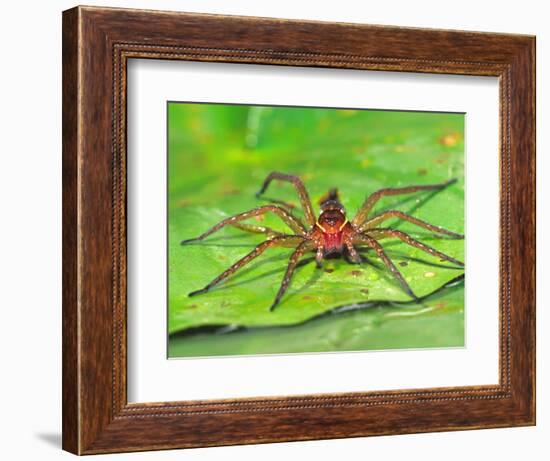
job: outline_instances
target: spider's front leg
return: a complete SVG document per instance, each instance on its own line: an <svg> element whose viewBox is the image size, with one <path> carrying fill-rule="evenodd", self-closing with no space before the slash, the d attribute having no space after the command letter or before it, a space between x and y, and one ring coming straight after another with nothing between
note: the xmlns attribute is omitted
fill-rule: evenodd
<svg viewBox="0 0 550 461"><path fill-rule="evenodd" d="M214 279L202 289L189 293L188 296L193 296L207 292L216 285L259 256L267 249L273 247L301 244L304 240L302 237L296 236L278 236L260 243L256 248L235 263Z"/></svg>
<svg viewBox="0 0 550 461"><path fill-rule="evenodd" d="M355 248L354 245L354 239L359 235L356 228L348 225L343 230L342 243L347 253L347 258L348 262L356 264L362 264L363 260L361 256Z"/></svg>
<svg viewBox="0 0 550 461"><path fill-rule="evenodd" d="M360 255L355 248L352 241L347 241L349 242L345 242L346 249L347 249L350 262L357 264L362 264L363 261Z"/></svg>
<svg viewBox="0 0 550 461"><path fill-rule="evenodd" d="M269 212L272 212L278 216L297 234L302 236L306 236L306 231L302 223L294 216L279 206L271 205L266 205L227 218L221 221L197 237L181 241L182 245L197 241L203 240L203 239L227 225L233 225L243 220Z"/></svg>
<svg viewBox="0 0 550 461"><path fill-rule="evenodd" d="M293 274L300 259L304 253L315 248L316 247L315 243L311 240L304 240L296 249L291 256L282 282L278 292L273 303L270 308L270 311L273 311L277 305L278 305L290 282Z"/></svg>
<svg viewBox="0 0 550 461"><path fill-rule="evenodd" d="M271 172L265 180L260 190L256 193L256 197L260 197L265 192L272 180L277 180L289 182L293 184L299 196L302 207L306 218L306 222L311 226L315 225L316 220L315 216L309 195L303 183L299 177L294 175L277 172Z"/></svg>
<svg viewBox="0 0 550 461"><path fill-rule="evenodd" d="M423 185L411 186L396 188L387 188L376 191L369 196L367 198L354 218L352 224L358 227L360 227L364 222L377 201L386 196L391 196L431 190L440 190L456 182L456 179L452 179L444 183L428 185Z"/></svg>
<svg viewBox="0 0 550 461"><path fill-rule="evenodd" d="M323 246L318 246L317 249L315 259L317 268L320 269L322 268L322 261L324 257L324 250Z"/></svg>
<svg viewBox="0 0 550 461"><path fill-rule="evenodd" d="M240 223L236 223L231 226L247 232L259 234L265 234L269 240L277 236L286 235L281 232L277 231L273 229L265 226L255 225Z"/></svg>
<svg viewBox="0 0 550 461"><path fill-rule="evenodd" d="M375 227L387 219L396 218L409 222L417 226L428 230L432 232L451 237L455 239L463 239L465 235L451 231L439 226L434 225L420 219L407 214L398 210L389 210L367 220L364 224L359 227L358 232L364 232Z"/></svg>

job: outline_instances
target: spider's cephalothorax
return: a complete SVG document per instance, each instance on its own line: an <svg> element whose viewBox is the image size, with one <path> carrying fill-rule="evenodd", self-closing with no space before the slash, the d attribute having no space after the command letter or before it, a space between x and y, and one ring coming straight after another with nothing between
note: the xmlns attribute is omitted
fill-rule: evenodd
<svg viewBox="0 0 550 461"><path fill-rule="evenodd" d="M298 193L305 217L306 224L293 215L288 204L278 201L274 202L284 206L269 204L226 218L196 238L185 240L180 243L184 244L203 239L225 226L230 225L249 232L267 234L267 239L200 290L190 293L189 297L210 291L210 289L271 247L280 246L294 248L287 267L285 275L271 308L272 311L279 302L287 288L300 258L307 252L314 251L317 265L321 266L323 258L345 254L350 262L360 264L362 260L357 248L364 247L372 249L392 273L406 293L413 298L418 299L400 272L385 252L378 240L385 238L397 238L409 245L424 251L438 258L463 267L463 263L413 238L409 235L396 229L379 227L382 222L392 218L399 218L435 233L454 238L464 238L462 235L431 224L397 210L386 211L371 217L370 212L377 201L382 197L430 190L439 190L455 182L454 179L440 184L381 189L369 195L351 222L347 220L345 210L340 202L337 189L331 189L320 202L320 214L316 219L307 190L299 177L273 171L266 179L257 195L263 194L272 180L288 181L294 185ZM264 226L244 224L240 221L272 211L281 218L294 233L290 234L282 233Z"/></svg>
<svg viewBox="0 0 550 461"><path fill-rule="evenodd" d="M333 254L341 254L344 247L344 236L348 234L352 229L351 225L347 220L344 207L339 201L338 194L336 189L331 189L325 198L321 200L320 205L321 211L316 223L316 229L313 229L311 233L316 242L323 248L323 255L326 256Z"/></svg>

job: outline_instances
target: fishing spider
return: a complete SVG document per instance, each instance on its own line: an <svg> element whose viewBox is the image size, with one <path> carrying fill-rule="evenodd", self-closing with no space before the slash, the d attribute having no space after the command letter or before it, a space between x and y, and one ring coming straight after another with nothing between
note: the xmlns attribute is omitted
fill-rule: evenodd
<svg viewBox="0 0 550 461"><path fill-rule="evenodd" d="M255 196L261 196L273 180L286 181L294 185L298 194L305 216L306 224L292 214L287 203L277 202L286 207L271 204L265 205L224 219L197 237L181 241L182 245L204 239L228 224L248 232L267 234L267 239L219 275L202 289L189 293L189 297L204 293L259 256L267 249L273 247L293 247L294 251L290 257L286 272L270 310L276 307L289 285L292 276L300 259L306 252L315 251L315 260L319 268L324 257L331 255L337 256L346 255L349 262L359 264L363 261L355 246L362 245L372 249L391 272L406 293L413 299L418 299L400 272L379 243L380 239L390 237L399 239L408 245L415 247L440 259L465 267L463 263L413 238L406 233L396 229L378 227L381 223L391 218L398 218L438 234L460 239L465 236L429 223L397 210L386 211L374 216L369 216L375 203L382 197L432 190L440 190L455 182L456 178L440 184L411 186L381 189L369 195L351 222L346 217L345 209L340 202L337 189L331 189L320 202L321 213L316 219L309 195L301 179L297 176L273 171L265 180L262 187ZM273 213L282 219L295 234L285 234L263 226L239 223L240 221L269 212Z"/></svg>

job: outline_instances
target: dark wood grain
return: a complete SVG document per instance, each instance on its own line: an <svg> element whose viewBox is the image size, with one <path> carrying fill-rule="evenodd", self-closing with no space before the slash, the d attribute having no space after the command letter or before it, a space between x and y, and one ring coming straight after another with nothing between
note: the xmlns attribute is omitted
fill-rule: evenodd
<svg viewBox="0 0 550 461"><path fill-rule="evenodd" d="M63 448L79 454L312 439L528 425L535 422L535 180L534 37L527 36L269 19L81 7L63 13ZM186 60L476 75L500 76L501 241L499 385L448 388L226 400L128 404L126 389L126 62L133 58Z"/></svg>
<svg viewBox="0 0 550 461"><path fill-rule="evenodd" d="M62 300L62 390L63 412L62 428L63 448L74 453L80 452L79 441L80 426L78 408L78 402L80 394L78 376L79 365L78 356L78 250L77 245L78 211L78 166L78 148L77 144L78 130L78 10L71 10L63 16L62 75L62 103L63 107L62 128L62 213L63 217L62 230L63 245L62 250L62 283L63 287Z"/></svg>

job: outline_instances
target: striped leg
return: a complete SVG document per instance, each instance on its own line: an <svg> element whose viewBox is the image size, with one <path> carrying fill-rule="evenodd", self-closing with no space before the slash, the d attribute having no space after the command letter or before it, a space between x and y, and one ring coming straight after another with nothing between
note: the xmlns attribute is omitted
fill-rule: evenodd
<svg viewBox="0 0 550 461"><path fill-rule="evenodd" d="M315 259L317 268L322 268L322 261L324 257L324 250L323 246L317 246L317 249Z"/></svg>
<svg viewBox="0 0 550 461"><path fill-rule="evenodd" d="M394 237L398 238L408 245L415 247L438 258L452 263L464 267L464 263L453 258L413 238L409 235L399 230L387 229L373 229L366 232L371 236L376 238L383 237Z"/></svg>
<svg viewBox="0 0 550 461"><path fill-rule="evenodd" d="M365 234L355 237L354 242L355 243L359 244L363 243L370 247L375 251L378 256L388 268L392 274L397 280L406 293L414 299L418 301L418 297L414 293L402 275L394 264L391 260L386 254L382 246L373 238Z"/></svg>
<svg viewBox="0 0 550 461"><path fill-rule="evenodd" d="M184 240L180 243L183 245L195 241L199 241L203 239L227 225L232 225L240 221L256 216L269 212L273 212L281 218L296 234L305 236L306 232L302 223L296 218L281 207L274 205L265 205L246 212L240 213L231 217L228 217L209 229L198 237L190 239Z"/></svg>
<svg viewBox="0 0 550 461"><path fill-rule="evenodd" d="M208 292L213 287L234 273L248 263L262 254L266 250L271 247L283 246L289 244L298 244L304 240L303 238L296 236L279 236L269 240L267 240L258 245L255 249L232 265L203 288L199 290L189 293L189 297Z"/></svg>
<svg viewBox="0 0 550 461"><path fill-rule="evenodd" d="M236 228L237 228L246 232L261 234L266 234L268 239L270 239L274 237L279 236L286 235L278 231L276 231L271 228L264 226L247 224L243 223L236 223L231 225Z"/></svg>
<svg viewBox="0 0 550 461"><path fill-rule="evenodd" d="M373 193L367 198L354 218L352 222L355 226L360 227L368 216L376 202L383 197L417 192L422 191L442 189L456 182L456 179L452 179L444 183L432 185L422 185L397 188L388 188L379 190Z"/></svg>
<svg viewBox="0 0 550 461"><path fill-rule="evenodd" d="M361 257L355 248L352 242L346 242L345 245L349 255L350 261L357 264L361 264L362 263L362 259Z"/></svg>
<svg viewBox="0 0 550 461"><path fill-rule="evenodd" d="M366 221L363 225L359 227L358 232L364 232L371 228L375 227L382 222L388 219L394 218L398 218L402 220L407 221L420 227L431 231L437 233L449 236L458 239L463 239L465 235L459 234L454 232L432 224L397 210L391 210L382 213Z"/></svg>
<svg viewBox="0 0 550 461"><path fill-rule="evenodd" d="M315 225L316 220L309 195L302 181L298 176L277 172L271 172L265 180L260 190L255 194L258 198L265 192L272 180L286 181L292 183L296 189L300 199L301 205L302 205L307 223L311 226Z"/></svg>
<svg viewBox="0 0 550 461"><path fill-rule="evenodd" d="M288 264L287 269L280 287L278 292L273 303L270 308L272 312L279 303L289 284L293 274L300 259L306 251L313 249L315 246L314 242L308 240L304 240L296 249L291 256Z"/></svg>

